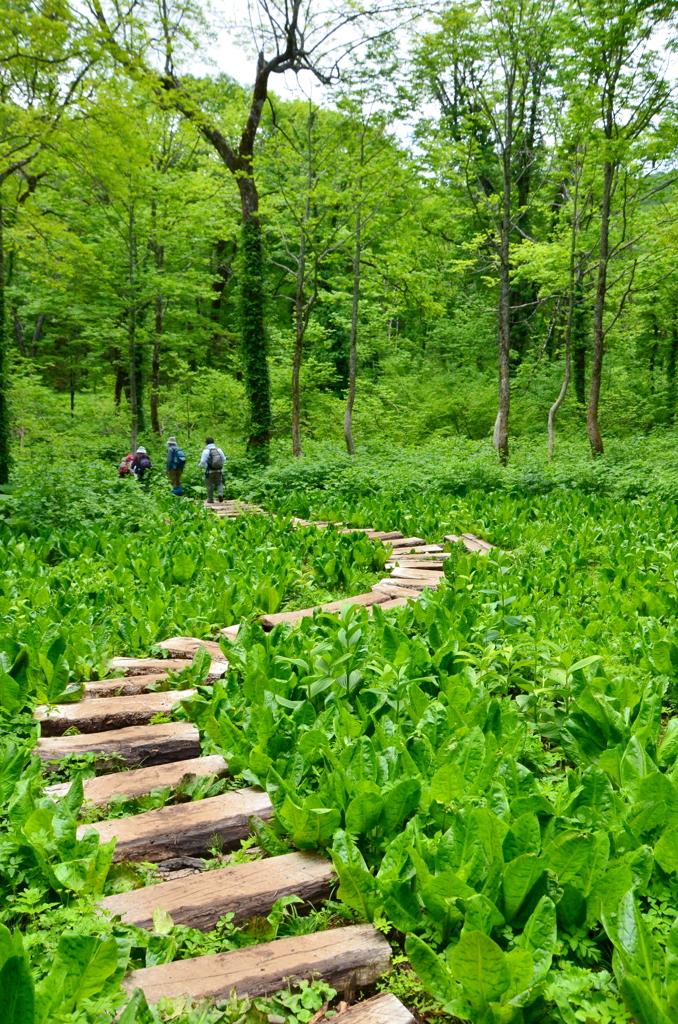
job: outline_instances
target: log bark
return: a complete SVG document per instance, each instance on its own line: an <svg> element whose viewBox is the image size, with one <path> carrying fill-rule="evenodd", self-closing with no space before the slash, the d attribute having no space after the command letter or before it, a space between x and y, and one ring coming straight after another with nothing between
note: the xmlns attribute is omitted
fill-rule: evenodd
<svg viewBox="0 0 678 1024"><path fill-rule="evenodd" d="M159 714L169 714L178 702L196 695L196 689L185 689L82 701L70 704L38 706L32 716L41 723L41 736L61 736L67 729L75 727L82 733L95 733L149 724L151 719Z"/></svg>
<svg viewBox="0 0 678 1024"><path fill-rule="evenodd" d="M224 759L218 754L202 757L182 760L171 763L110 774L83 780L84 799L86 803L105 807L115 795L134 798L148 794L154 789L167 786L178 787L182 781L202 776L211 776L217 779L228 775L228 767ZM67 782L45 787L45 793L55 799L65 797L72 783Z"/></svg>
<svg viewBox="0 0 678 1024"><path fill-rule="evenodd" d="M369 924L360 924L276 941L131 972L122 984L130 995L136 987L142 988L149 1003L155 1003L163 996L172 999L186 995L195 1000L208 998L227 999L232 989L241 997L247 994L252 998L269 994L289 984L296 984L303 979L320 977L339 990L349 981L356 987L364 987L373 983L389 968L391 950L387 940Z"/></svg>
<svg viewBox="0 0 678 1024"><path fill-rule="evenodd" d="M133 727L95 734L40 739L33 751L45 764L45 771L56 770L49 762L60 760L69 754L96 753L100 755L96 763L97 770L115 770L121 762L130 767L157 765L200 756L200 742L199 731L192 723L175 722L165 724Z"/></svg>
<svg viewBox="0 0 678 1024"><path fill-rule="evenodd" d="M204 931L212 930L223 915L232 912L234 921L239 922L258 916L265 917L277 899L290 895L296 895L314 904L330 893L333 877L332 864L328 859L313 853L291 853L269 859L227 866L185 878L106 897L97 906L115 915L121 915L123 924L152 929L154 909L161 908L170 914L175 924L181 924Z"/></svg>
<svg viewBox="0 0 678 1024"><path fill-rule="evenodd" d="M250 834L248 819L252 816L270 819L274 813L266 792L247 788L197 801L155 809L130 817L79 826L77 835L81 839L90 828L99 833L102 844L117 838L114 857L115 862L126 860L155 862L178 856L199 856L207 853L216 836L220 837L224 849L232 849Z"/></svg>

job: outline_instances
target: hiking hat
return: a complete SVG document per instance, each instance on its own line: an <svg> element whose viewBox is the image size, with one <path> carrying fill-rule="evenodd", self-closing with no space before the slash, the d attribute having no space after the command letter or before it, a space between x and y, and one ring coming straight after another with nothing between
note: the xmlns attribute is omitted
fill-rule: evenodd
<svg viewBox="0 0 678 1024"><path fill-rule="evenodd" d="M147 450L143 446L139 446L141 447L138 447L136 453L139 454L147 454Z"/></svg>
<svg viewBox="0 0 678 1024"><path fill-rule="evenodd" d="M175 436L171 436L166 442L168 446L175 445L177 445L177 441Z"/></svg>

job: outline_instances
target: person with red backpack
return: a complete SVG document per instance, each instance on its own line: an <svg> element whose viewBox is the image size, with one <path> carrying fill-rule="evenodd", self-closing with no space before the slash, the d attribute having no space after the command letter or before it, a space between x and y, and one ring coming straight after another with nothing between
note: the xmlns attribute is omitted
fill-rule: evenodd
<svg viewBox="0 0 678 1024"><path fill-rule="evenodd" d="M176 438L173 436L167 440L167 454L166 471L172 486L172 494L176 496L183 496L183 488L181 484L181 478L186 462L186 457L184 452L178 445Z"/></svg>
<svg viewBox="0 0 678 1024"><path fill-rule="evenodd" d="M132 474L131 465L134 459L134 455L130 453L121 460L118 469L119 477L124 478Z"/></svg>
<svg viewBox="0 0 678 1024"><path fill-rule="evenodd" d="M219 501L223 501L223 469L226 459L223 451L216 446L212 437L208 437L205 442L206 446L202 453L199 466L204 468L208 503L214 503L214 489L216 484Z"/></svg>

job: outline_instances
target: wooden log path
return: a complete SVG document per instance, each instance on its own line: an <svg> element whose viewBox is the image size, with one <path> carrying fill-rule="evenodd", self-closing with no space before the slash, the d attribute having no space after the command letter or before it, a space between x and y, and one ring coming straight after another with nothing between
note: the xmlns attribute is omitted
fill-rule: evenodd
<svg viewBox="0 0 678 1024"><path fill-rule="evenodd" d="M156 909L169 913L175 923L209 931L225 913L238 922L267 914L277 899L295 894L311 905L329 896L335 880L330 860L316 853L298 852L205 870L201 860L216 843L219 849L231 849L250 833L250 817L271 818L274 812L267 794L252 786L196 801L172 804L131 816L78 826L79 838L93 828L104 842L116 837L115 860L149 861L170 867L189 865L167 881L101 899L98 912L118 916L124 922L151 930ZM97 753L96 767L109 773L83 781L85 804L104 807L115 797L141 797L160 787L181 787L197 777L223 778L229 769L221 755L201 756L199 730L189 721L150 723L196 693L195 689L171 690L168 674L186 668L202 646L212 658L207 678L213 681L225 673L229 664L218 643L191 637L172 637L158 644L167 658L113 658L109 666L116 677L87 683L82 699L76 703L35 709L42 733L35 749L49 771L67 754ZM151 1004L162 996L225 999L234 987L239 996L264 996L299 980L319 977L346 993L372 985L389 967L391 950L384 936L368 924L356 924L133 971L123 981L128 993L140 986ZM261 616L259 622L268 631L283 622L294 623L317 612L337 613L345 603L386 610L402 606L439 584L449 552L416 536L405 537L400 531L355 530L343 524L292 519L295 526L334 527L381 541L391 548L384 568L391 573L372 587L370 592L306 609ZM344 1024L414 1024L414 1017L391 993L381 993L351 1007L342 1002L335 1016ZM263 510L243 502L227 501L206 506L215 514L226 519ZM466 550L486 555L494 546L471 534L445 536L447 543L462 543ZM68 782L46 787L45 794L57 800L68 794ZM226 638L235 640L239 626L219 630Z"/></svg>

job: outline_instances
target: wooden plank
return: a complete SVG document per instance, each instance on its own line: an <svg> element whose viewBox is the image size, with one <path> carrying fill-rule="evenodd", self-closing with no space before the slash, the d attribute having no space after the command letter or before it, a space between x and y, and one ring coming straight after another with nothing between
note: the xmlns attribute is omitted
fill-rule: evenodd
<svg viewBox="0 0 678 1024"><path fill-rule="evenodd" d="M415 1018L405 1006L391 993L380 993L367 1000L353 1005L336 1018L337 1024L369 1024L415 1024Z"/></svg>
<svg viewBox="0 0 678 1024"><path fill-rule="evenodd" d="M83 780L84 798L87 803L102 806L108 804L113 796L138 797L149 793L156 788L166 786L176 787L186 778L200 776L211 776L221 778L228 774L228 766L221 755L211 755L206 757L188 759L129 771L124 771ZM66 795L70 787L70 782L45 787L45 793L54 798L59 798Z"/></svg>
<svg viewBox="0 0 678 1024"><path fill-rule="evenodd" d="M416 537L402 537L402 534L399 539L395 539L389 542L395 551L406 548L415 547L427 544L424 539Z"/></svg>
<svg viewBox="0 0 678 1024"><path fill-rule="evenodd" d="M267 819L273 816L273 809L266 792L249 787L210 798L151 810L130 817L105 821L78 827L77 835L81 839L88 829L96 829L104 843L115 837L117 841L113 860L157 861L179 856L193 856L204 855L217 835L222 837L224 848L232 848L249 834L248 818L252 815Z"/></svg>
<svg viewBox="0 0 678 1024"><path fill-rule="evenodd" d="M443 552L443 545L433 544L420 544L395 548L389 557L391 560L404 554L409 554L417 556L427 553L436 553Z"/></svg>
<svg viewBox="0 0 678 1024"><path fill-rule="evenodd" d="M390 577L392 579L419 580L429 580L435 583L445 576L443 570L402 567L397 567L392 570Z"/></svg>
<svg viewBox="0 0 678 1024"><path fill-rule="evenodd" d="M406 606L408 602L409 597L402 596L388 599L379 605L379 606L382 611L386 611L397 608ZM412 598L416 598L418 596L412 591Z"/></svg>
<svg viewBox="0 0 678 1024"><path fill-rule="evenodd" d="M264 630L270 630L279 623L286 622L293 624L302 618L312 616L315 611L322 611L332 613L338 613L344 604L357 605L368 607L374 604L381 603L383 599L380 595L372 592L366 594L356 595L322 605L294 611L261 616L259 620Z"/></svg>
<svg viewBox="0 0 678 1024"><path fill-rule="evenodd" d="M392 532L371 530L372 531L366 531L367 538L371 540L380 540L384 542L402 541L403 537L402 532L398 531L390 531Z"/></svg>
<svg viewBox="0 0 678 1024"><path fill-rule="evenodd" d="M168 651L176 659L192 659L201 646L206 649L214 661L221 662L228 662L217 642L190 637L183 637L179 636L162 641L155 645Z"/></svg>
<svg viewBox="0 0 678 1024"><path fill-rule="evenodd" d="M68 728L75 727L82 733L94 733L148 724L155 715L168 714L179 701L194 696L197 691L193 689L185 689L82 701L70 704L52 705L43 705L36 708L33 717L41 723L41 736L61 736Z"/></svg>
<svg viewBox="0 0 678 1024"><path fill-rule="evenodd" d="M235 640L238 634L240 627L239 625L234 625L220 629L218 632L226 637L231 641Z"/></svg>
<svg viewBox="0 0 678 1024"><path fill-rule="evenodd" d="M387 599L401 598L417 600L419 596L419 592L403 585L399 585L397 581L393 581L389 579L385 579L374 585L373 590L386 595Z"/></svg>
<svg viewBox="0 0 678 1024"><path fill-rule="evenodd" d="M462 543L467 551L471 553L481 553L485 554L492 550L496 550L496 546L470 533L465 533L461 535L449 534L444 537L445 541L452 543Z"/></svg>
<svg viewBox="0 0 678 1024"><path fill-rule="evenodd" d="M390 581L392 584L401 585L413 590L420 591L426 588L436 590L440 580L439 578L432 578L432 573L425 577L408 577L404 579L395 578Z"/></svg>
<svg viewBox="0 0 678 1024"><path fill-rule="evenodd" d="M419 570L430 571L437 570L442 571L444 568L444 563L441 561L428 561L421 559L414 559L410 560L402 559L390 560L385 564L385 568L405 568L409 570Z"/></svg>
<svg viewBox="0 0 678 1024"><path fill-rule="evenodd" d="M147 686L156 686L168 678L167 673L155 673L143 675L122 676L111 679L90 681L85 683L82 701L104 697L129 696L145 692Z"/></svg>
<svg viewBox="0 0 678 1024"><path fill-rule="evenodd" d="M98 753L97 768L115 768L117 761L112 755L118 755L129 767L158 765L200 756L199 730L191 722L174 722L165 724L133 727L94 734L39 739L34 751L44 762L58 760L69 754ZM52 766L46 764L45 771L54 770Z"/></svg>
<svg viewBox="0 0 678 1024"><path fill-rule="evenodd" d="M333 879L332 865L329 860L314 853L292 853L268 859L227 866L174 881L170 881L107 897L100 901L98 907L115 915L121 915L123 923L152 929L154 910L159 907L169 913L176 924L182 924L205 931L212 929L224 914L233 913L235 921L243 921L255 916L266 916L277 899L290 895L296 895L310 902L316 902L329 895Z"/></svg>
<svg viewBox="0 0 678 1024"><path fill-rule="evenodd" d="M149 1003L156 1003L163 996L172 999L185 995L192 999L214 998L226 999L234 987L238 996L262 997L303 979L320 977L339 990L350 981L358 988L374 983L389 967L391 950L386 938L369 924L362 924L283 939L231 951L141 969L128 974L122 985L131 994L136 987L142 988Z"/></svg>
<svg viewBox="0 0 678 1024"><path fill-rule="evenodd" d="M153 658L143 659L115 657L109 663L109 670L116 670L122 675L126 676L166 673L170 671L180 671L186 668L186 659L151 659ZM219 678L227 671L227 665L222 661L213 660L208 673L208 677Z"/></svg>

